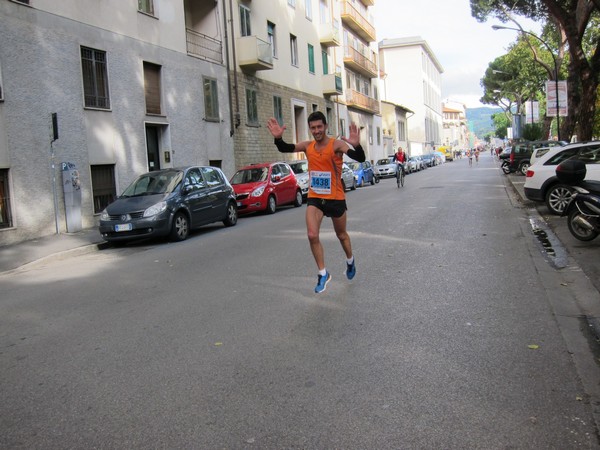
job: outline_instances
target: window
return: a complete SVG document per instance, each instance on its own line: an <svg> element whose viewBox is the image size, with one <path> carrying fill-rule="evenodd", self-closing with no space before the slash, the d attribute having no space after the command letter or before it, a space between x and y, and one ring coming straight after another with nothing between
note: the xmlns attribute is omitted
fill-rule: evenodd
<svg viewBox="0 0 600 450"><path fill-rule="evenodd" d="M110 109L110 103L108 85L106 56L106 52L83 47L81 47L81 55L84 93L84 101L85 107L105 109Z"/></svg>
<svg viewBox="0 0 600 450"><path fill-rule="evenodd" d="M313 74L315 73L315 68L314 53L314 49L313 45L309 44L308 45L308 56L309 68L309 72Z"/></svg>
<svg viewBox="0 0 600 450"><path fill-rule="evenodd" d="M246 96L247 118L247 123L251 125L259 125L258 118L257 93L257 91L250 89L246 89Z"/></svg>
<svg viewBox="0 0 600 450"><path fill-rule="evenodd" d="M288 0L288 5L292 7L293 8L295 8L296 4L296 1L294 0Z"/></svg>
<svg viewBox="0 0 600 450"><path fill-rule="evenodd" d="M399 141L406 141L406 133L405 122L401 121L399 121L398 124L398 137Z"/></svg>
<svg viewBox="0 0 600 450"><path fill-rule="evenodd" d="M322 56L323 74L325 75L329 73L328 64L328 54L326 50L322 50Z"/></svg>
<svg viewBox="0 0 600 450"><path fill-rule="evenodd" d="M251 29L250 10L247 6L240 5L239 9L240 14L241 36L251 36Z"/></svg>
<svg viewBox="0 0 600 450"><path fill-rule="evenodd" d="M326 107L326 115L327 123L329 124L333 124L333 112L332 108L328 107ZM331 135L331 134L335 134L333 128L334 127L327 127L327 133Z"/></svg>
<svg viewBox="0 0 600 450"><path fill-rule="evenodd" d="M297 37L291 34L290 35L290 43L291 59L291 63L292 65L297 67L298 65L298 54L297 41Z"/></svg>
<svg viewBox="0 0 600 450"><path fill-rule="evenodd" d="M381 145L381 128L379 127L377 127L376 131L377 141L377 145Z"/></svg>
<svg viewBox="0 0 600 450"><path fill-rule="evenodd" d="M272 54L273 58L277 58L277 48L276 41L275 24L272 23L268 21L267 24L267 29L268 41L271 45Z"/></svg>
<svg viewBox="0 0 600 450"><path fill-rule="evenodd" d="M161 66L151 63L145 62L143 63L144 75L144 86L146 106L146 114L161 114L161 86L160 88L161 80Z"/></svg>
<svg viewBox="0 0 600 450"><path fill-rule="evenodd" d="M154 13L153 0L138 0L138 11L154 16Z"/></svg>
<svg viewBox="0 0 600 450"><path fill-rule="evenodd" d="M201 171L209 187L218 186L224 183L224 182L220 175L219 171L218 171L211 167L201 167Z"/></svg>
<svg viewBox="0 0 600 450"><path fill-rule="evenodd" d="M273 100L274 116L279 124L281 126L282 126L284 122L283 120L282 101L281 97L277 96L273 96Z"/></svg>
<svg viewBox="0 0 600 450"><path fill-rule="evenodd" d="M218 121L220 119L218 99L217 80L215 79L204 77L203 80L204 100L205 104L205 120L214 120Z"/></svg>
<svg viewBox="0 0 600 450"><path fill-rule="evenodd" d="M319 0L319 9L320 23L324 24L329 22L330 19L329 16L328 0Z"/></svg>
<svg viewBox="0 0 600 450"><path fill-rule="evenodd" d="M341 137L344 136L345 136L345 119L340 119L340 128L339 133Z"/></svg>
<svg viewBox="0 0 600 450"><path fill-rule="evenodd" d="M91 172L94 209L94 213L97 214L101 213L108 205L116 199L116 192L114 172L114 165L90 165Z"/></svg>
<svg viewBox="0 0 600 450"><path fill-rule="evenodd" d="M312 0L305 0L305 14L307 19L311 21L312 21Z"/></svg>
<svg viewBox="0 0 600 450"><path fill-rule="evenodd" d="M10 204L9 185L9 169L0 169L0 228L8 228L12 227L12 221Z"/></svg>

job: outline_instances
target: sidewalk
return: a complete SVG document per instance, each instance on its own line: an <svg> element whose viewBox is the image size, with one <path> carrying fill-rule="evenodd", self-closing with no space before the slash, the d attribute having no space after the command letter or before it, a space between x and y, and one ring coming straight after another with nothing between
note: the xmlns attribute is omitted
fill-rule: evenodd
<svg viewBox="0 0 600 450"><path fill-rule="evenodd" d="M63 255L67 253L78 254L95 251L107 245L100 235L97 227L86 229L79 232L55 234L15 244L0 246L0 273L13 270L29 263L53 256Z"/></svg>

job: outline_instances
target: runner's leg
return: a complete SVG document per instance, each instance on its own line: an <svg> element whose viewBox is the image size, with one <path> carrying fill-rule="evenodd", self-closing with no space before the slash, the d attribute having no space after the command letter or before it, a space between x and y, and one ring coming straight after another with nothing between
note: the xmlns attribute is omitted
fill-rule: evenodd
<svg viewBox="0 0 600 450"><path fill-rule="evenodd" d="M324 254L323 246L320 241L319 234L320 228L324 215L323 211L312 205L307 205L306 218L307 234L312 254L319 270L325 269Z"/></svg>
<svg viewBox="0 0 600 450"><path fill-rule="evenodd" d="M347 258L348 259L352 258L352 250L350 238L346 230L347 218L346 212L341 216L336 218L332 218L334 228L336 235L340 242Z"/></svg>

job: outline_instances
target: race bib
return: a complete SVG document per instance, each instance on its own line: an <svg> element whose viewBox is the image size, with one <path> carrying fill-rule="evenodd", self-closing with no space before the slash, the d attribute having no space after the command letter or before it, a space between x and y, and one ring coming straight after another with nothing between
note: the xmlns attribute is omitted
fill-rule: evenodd
<svg viewBox="0 0 600 450"><path fill-rule="evenodd" d="M327 194L327 195L331 193L331 172L311 171L310 174L310 178L311 182L310 187L313 192L319 194Z"/></svg>

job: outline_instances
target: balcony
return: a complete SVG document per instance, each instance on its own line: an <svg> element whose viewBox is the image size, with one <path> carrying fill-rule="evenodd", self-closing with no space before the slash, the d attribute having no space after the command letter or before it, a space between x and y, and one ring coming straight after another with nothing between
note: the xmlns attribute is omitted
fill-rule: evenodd
<svg viewBox="0 0 600 450"><path fill-rule="evenodd" d="M346 67L369 78L377 78L378 74L377 63L371 60L353 48L348 46L344 48L344 63ZM375 59L375 54L372 55Z"/></svg>
<svg viewBox="0 0 600 450"><path fill-rule="evenodd" d="M342 22L358 36L367 42L376 42L376 35L374 26L370 23L368 19L362 15L362 13L346 0L341 1L341 16Z"/></svg>
<svg viewBox="0 0 600 450"><path fill-rule="evenodd" d="M350 107L373 114L379 114L380 110L380 106L379 101L366 95L359 92L351 89L346 89L346 102L348 107Z"/></svg>
<svg viewBox="0 0 600 450"><path fill-rule="evenodd" d="M333 74L329 74L323 75L322 81L323 91L323 95L340 95L343 93L342 76L338 73Z"/></svg>
<svg viewBox="0 0 600 450"><path fill-rule="evenodd" d="M187 51L188 55L207 60L215 63L222 64L223 62L222 42L220 41L190 29L186 29L186 33Z"/></svg>
<svg viewBox="0 0 600 450"><path fill-rule="evenodd" d="M255 36L246 36L237 39L237 44L236 48L238 63L240 68L251 71L265 70L269 70L273 69L273 61L271 44Z"/></svg>
<svg viewBox="0 0 600 450"><path fill-rule="evenodd" d="M325 23L320 25L319 32L319 36L321 45L328 47L334 47L341 46L342 41L341 40L339 28L337 21L333 23Z"/></svg>

